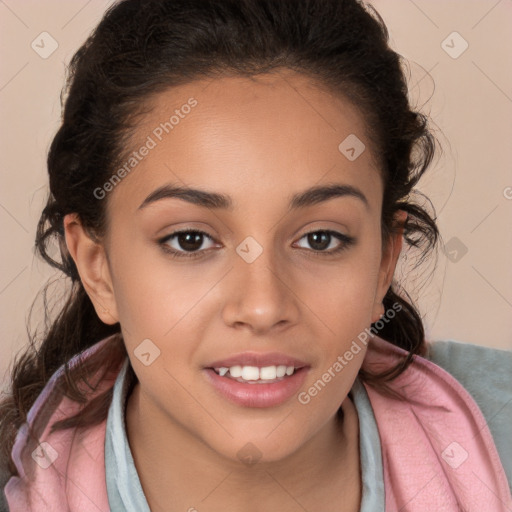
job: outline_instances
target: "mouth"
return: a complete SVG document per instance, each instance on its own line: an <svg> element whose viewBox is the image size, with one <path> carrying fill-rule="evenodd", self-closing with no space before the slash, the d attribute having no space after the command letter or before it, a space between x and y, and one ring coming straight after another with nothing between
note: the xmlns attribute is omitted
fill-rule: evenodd
<svg viewBox="0 0 512 512"><path fill-rule="evenodd" d="M294 396L303 384L310 367L302 361L279 354L265 354L246 353L216 362L202 369L208 382L222 398L242 407L274 407L282 404Z"/></svg>

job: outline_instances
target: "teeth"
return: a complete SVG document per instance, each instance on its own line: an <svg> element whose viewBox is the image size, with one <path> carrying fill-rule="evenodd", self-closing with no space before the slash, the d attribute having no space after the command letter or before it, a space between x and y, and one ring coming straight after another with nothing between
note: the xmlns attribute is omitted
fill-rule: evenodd
<svg viewBox="0 0 512 512"><path fill-rule="evenodd" d="M242 369L242 373L241 378L244 380L259 380L259 367L245 366Z"/></svg>
<svg viewBox="0 0 512 512"><path fill-rule="evenodd" d="M242 367L240 366L234 366L229 368L229 372L232 377L237 378L242 376Z"/></svg>
<svg viewBox="0 0 512 512"><path fill-rule="evenodd" d="M271 380L276 378L277 374L277 368L274 366L267 366L269 367L264 367L259 370L259 373L260 379L265 380Z"/></svg>
<svg viewBox="0 0 512 512"><path fill-rule="evenodd" d="M229 368L225 367L215 368L213 369L221 376L231 377L240 381L267 381L274 380L277 378L282 378L285 376L291 376L295 371L295 367L282 365L275 366L268 366L260 368L253 366L244 366L236 365Z"/></svg>
<svg viewBox="0 0 512 512"><path fill-rule="evenodd" d="M284 376L286 373L287 367L283 365L279 365L281 366L277 366L276 373L277 371L277 377L284 377Z"/></svg>

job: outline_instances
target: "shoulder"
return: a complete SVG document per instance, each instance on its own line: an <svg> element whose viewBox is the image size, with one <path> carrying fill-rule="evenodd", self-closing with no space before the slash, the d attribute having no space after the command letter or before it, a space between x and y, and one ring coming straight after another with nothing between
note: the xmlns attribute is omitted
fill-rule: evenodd
<svg viewBox="0 0 512 512"><path fill-rule="evenodd" d="M113 337L102 340L74 357L53 374L28 412L27 420L18 430L11 454L17 473L9 479L4 490L8 505L13 512L28 510L63 510L66 505L73 504L71 510L87 510L90 505L86 496L96 496L99 509L108 509L105 484L104 447L106 420L103 410L108 407L111 399L110 393L120 368L116 365L112 366L105 364L104 356ZM75 400L66 389L67 377L65 368L80 371L84 381L77 384L84 397L79 401ZM80 486L67 484L80 482Z"/></svg>
<svg viewBox="0 0 512 512"><path fill-rule="evenodd" d="M480 346L453 340L430 342L426 357L452 375L467 390L479 407L483 414L493 437L509 481L512 482L512 438L509 427L512 423L512 351L498 349Z"/></svg>
<svg viewBox="0 0 512 512"><path fill-rule="evenodd" d="M477 402L482 399L486 401L496 399L500 401L512 399L512 351L498 349L470 344L452 340L430 342L426 357L452 375L464 386Z"/></svg>

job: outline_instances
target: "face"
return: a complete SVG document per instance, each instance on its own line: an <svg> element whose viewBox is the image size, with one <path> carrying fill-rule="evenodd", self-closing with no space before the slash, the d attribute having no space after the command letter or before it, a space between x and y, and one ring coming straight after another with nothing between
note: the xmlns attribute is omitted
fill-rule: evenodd
<svg viewBox="0 0 512 512"><path fill-rule="evenodd" d="M400 247L397 237L393 251L381 251L381 214L383 187L361 116L349 102L326 91L304 76L281 71L256 78L226 77L207 82L197 81L159 94L152 102L153 108L137 126L129 151L139 151L140 160L108 194L108 232L104 240L105 265L98 263L105 286L90 294L98 313L106 323L120 322L129 357L140 384L140 400L151 419L203 442L216 453L234 461L247 443L253 444L264 461L283 459L314 439L330 424L355 379L367 348L357 337L384 313L382 299L388 289ZM356 158L339 144L353 133L367 148ZM203 192L177 195L171 189L178 186ZM331 187L331 193L304 194L313 187ZM279 366L292 367L283 378ZM86 264L82 264L81 276L87 278Z"/></svg>

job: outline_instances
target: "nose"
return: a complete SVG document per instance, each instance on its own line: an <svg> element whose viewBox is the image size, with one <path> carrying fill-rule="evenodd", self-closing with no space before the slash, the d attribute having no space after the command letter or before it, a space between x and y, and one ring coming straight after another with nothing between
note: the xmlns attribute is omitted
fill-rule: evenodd
<svg viewBox="0 0 512 512"><path fill-rule="evenodd" d="M273 329L282 329L295 324L299 317L300 308L299 307L300 301L294 289L291 269L285 270L283 265L279 265L272 251L264 249L262 253L252 262L248 262L237 254L234 260L234 265L228 276L226 299L224 303L222 314L224 322L230 327L247 328L254 334L263 334Z"/></svg>

